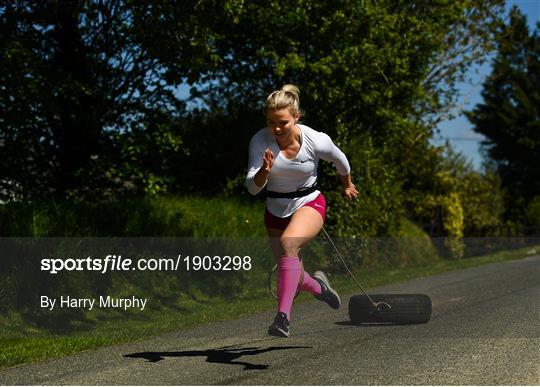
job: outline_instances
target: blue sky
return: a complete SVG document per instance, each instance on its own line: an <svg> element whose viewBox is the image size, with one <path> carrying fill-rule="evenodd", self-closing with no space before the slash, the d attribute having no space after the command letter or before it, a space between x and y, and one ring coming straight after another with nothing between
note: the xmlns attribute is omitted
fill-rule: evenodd
<svg viewBox="0 0 540 387"><path fill-rule="evenodd" d="M440 134L433 139L433 143L437 145L441 145L448 139L454 148L466 156L472 163L476 169L480 169L482 164L482 157L480 153L480 142L485 137L472 131L472 126L462 112L464 110L469 110L473 109L475 105L482 102L481 92L483 80L491 73L491 63L487 63L470 70L469 77L473 80L469 83L463 83L459 85L460 91L460 96L458 102L458 109L454 112L456 116L454 119L442 122L439 126ZM530 30L534 29L536 24L540 19L540 0L513 0L511 1L506 1L506 8L507 12L511 9L513 5L517 5L526 16Z"/></svg>

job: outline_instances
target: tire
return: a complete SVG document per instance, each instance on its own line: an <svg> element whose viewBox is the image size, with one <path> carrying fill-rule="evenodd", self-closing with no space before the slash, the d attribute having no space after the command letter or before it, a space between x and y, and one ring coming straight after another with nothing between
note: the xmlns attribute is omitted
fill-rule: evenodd
<svg viewBox="0 0 540 387"><path fill-rule="evenodd" d="M370 296L376 303L381 302L385 302L391 306L390 310L384 305L380 305L380 311L376 309L365 295L360 295L352 296L349 301L349 316L351 321L355 323L382 323L405 324L414 324L427 323L431 317L432 305L430 297L423 294L380 294Z"/></svg>

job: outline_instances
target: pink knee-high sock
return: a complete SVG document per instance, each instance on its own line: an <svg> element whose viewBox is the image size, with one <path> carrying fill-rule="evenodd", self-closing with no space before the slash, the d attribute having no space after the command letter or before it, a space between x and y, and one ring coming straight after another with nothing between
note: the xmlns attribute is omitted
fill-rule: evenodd
<svg viewBox="0 0 540 387"><path fill-rule="evenodd" d="M286 314L289 321L291 320L291 311L293 302L296 292L301 273L301 265L299 257L282 257L278 264L277 288L278 304L278 312L282 312Z"/></svg>
<svg viewBox="0 0 540 387"><path fill-rule="evenodd" d="M322 291L320 284L314 279L306 272L304 270L304 280L302 284L299 288L300 291L305 291L310 293L314 295L320 295Z"/></svg>

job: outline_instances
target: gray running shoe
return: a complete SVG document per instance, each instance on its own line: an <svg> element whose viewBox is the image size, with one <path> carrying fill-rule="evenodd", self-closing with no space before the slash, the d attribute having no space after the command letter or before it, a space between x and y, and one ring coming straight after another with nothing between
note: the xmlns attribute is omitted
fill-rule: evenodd
<svg viewBox="0 0 540 387"><path fill-rule="evenodd" d="M288 320L286 314L282 312L278 312L272 325L268 329L268 334L273 336L282 337L286 337L286 338L290 337L290 325Z"/></svg>
<svg viewBox="0 0 540 387"><path fill-rule="evenodd" d="M325 274L321 271L317 271L313 274L313 278L320 284L322 289L322 293L314 298L316 298L327 303L330 307L334 309L338 309L341 305L341 301L339 296L337 292L331 287L328 279Z"/></svg>

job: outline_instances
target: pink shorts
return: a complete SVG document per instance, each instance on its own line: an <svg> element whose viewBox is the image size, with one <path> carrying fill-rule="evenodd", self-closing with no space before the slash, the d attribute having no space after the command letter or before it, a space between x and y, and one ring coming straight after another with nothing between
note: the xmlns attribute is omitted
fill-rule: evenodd
<svg viewBox="0 0 540 387"><path fill-rule="evenodd" d="M283 218L278 217L272 214L265 207L264 221L267 228L283 230L287 227L293 215ZM322 218L324 223L325 219L326 207L326 201L322 193L318 193L320 194L313 200L303 205L302 207L311 207L318 211Z"/></svg>

